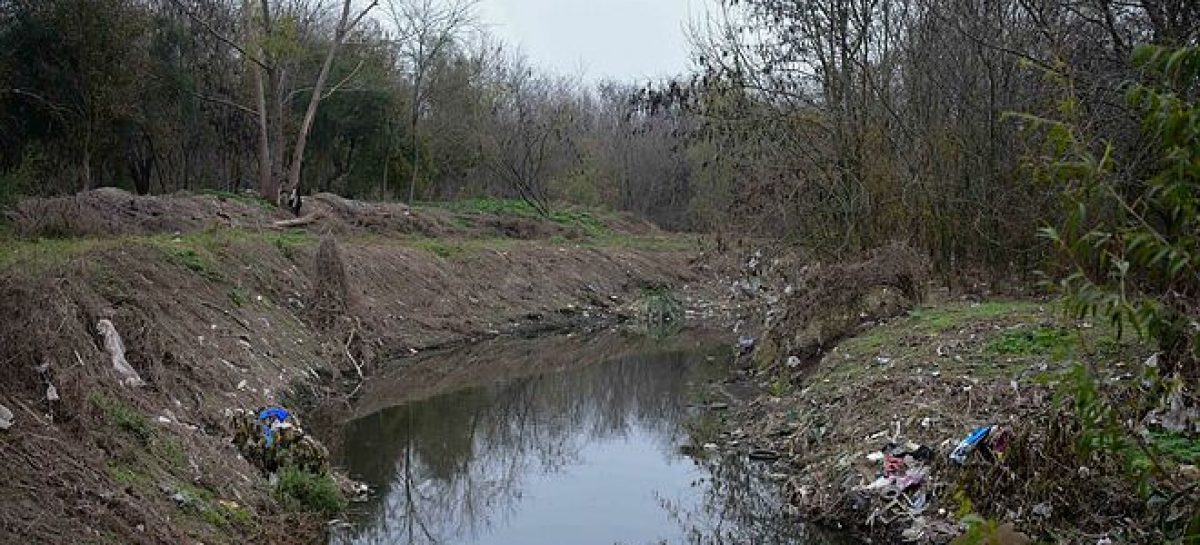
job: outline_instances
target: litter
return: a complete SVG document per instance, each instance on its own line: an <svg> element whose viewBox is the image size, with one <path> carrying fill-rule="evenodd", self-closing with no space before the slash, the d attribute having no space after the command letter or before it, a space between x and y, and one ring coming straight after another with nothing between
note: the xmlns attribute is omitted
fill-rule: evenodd
<svg viewBox="0 0 1200 545"><path fill-rule="evenodd" d="M987 425L976 429L960 442L950 455L950 459L961 466L966 463L967 459L988 436L991 433L993 426Z"/></svg>
<svg viewBox="0 0 1200 545"><path fill-rule="evenodd" d="M98 333L104 337L104 347L111 357L113 367L121 377L120 382L124 386L137 387L143 386L145 382L129 364L125 356L125 349L122 341L114 325L110 320L102 319L97 324L96 328Z"/></svg>
<svg viewBox="0 0 1200 545"><path fill-rule="evenodd" d="M264 473L271 474L283 467L292 467L312 473L323 473L329 470L329 455L325 447L308 435L295 423L295 419L286 409L279 407L267 407L256 413L238 410L232 411L233 442L242 456L261 469Z"/></svg>
<svg viewBox="0 0 1200 545"><path fill-rule="evenodd" d="M257 417L258 422L262 429L267 448L273 448L275 440L275 435L276 431L286 425L290 425L286 422L290 415L286 409L279 407L268 407L260 412Z"/></svg>
<svg viewBox="0 0 1200 545"><path fill-rule="evenodd" d="M0 430L6 430L10 429L13 423L14 414L8 408L3 405L0 405Z"/></svg>

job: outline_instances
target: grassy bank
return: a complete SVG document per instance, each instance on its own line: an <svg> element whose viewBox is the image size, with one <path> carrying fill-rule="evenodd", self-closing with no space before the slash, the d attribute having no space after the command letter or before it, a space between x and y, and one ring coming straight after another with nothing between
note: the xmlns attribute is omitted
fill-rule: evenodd
<svg viewBox="0 0 1200 545"><path fill-rule="evenodd" d="M942 296L901 316L864 327L832 348L813 366L795 374L775 374L759 379L761 398L741 405L719 428L753 430L749 448L769 448L783 455L775 470L787 473L784 488L789 501L805 516L887 540L914 537L917 542L945 542L973 528L980 540L987 533L1023 532L1028 539L1060 543L1094 543L1098 536L1110 536L1115 542L1160 543L1181 531L1186 520L1162 523L1157 506L1174 496L1172 510L1196 483L1195 468L1200 441L1150 427L1144 435L1146 456L1130 456L1097 447L1103 436L1099 424L1087 421L1096 404L1109 399L1136 400L1152 348L1106 324L1065 317L1056 301L1020 299L955 300ZM934 449L928 478L900 497L900 506L877 499L865 486L883 474L882 465L866 458L889 444L911 442ZM983 425L1003 426L1013 432L1005 457L993 462L975 456L964 468L947 461L948 453L971 431ZM1130 463L1161 466L1161 472L1148 475L1130 468ZM920 494L920 509L908 506ZM714 433L711 421L706 426L709 441Z"/></svg>

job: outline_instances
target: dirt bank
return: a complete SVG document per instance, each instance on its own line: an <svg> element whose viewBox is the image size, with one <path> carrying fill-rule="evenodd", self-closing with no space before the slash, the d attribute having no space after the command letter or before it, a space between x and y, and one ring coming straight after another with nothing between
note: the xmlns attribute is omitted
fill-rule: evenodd
<svg viewBox="0 0 1200 545"><path fill-rule="evenodd" d="M890 318L863 315L851 334L806 362L782 352L745 358L741 377L712 391L713 399L731 404L731 410L712 414L704 427L722 450L763 451L778 457L771 469L797 516L854 532L882 542L943 543L1031 543L1039 540L1062 543L1162 543L1178 537L1194 511L1200 443L1150 425L1145 433L1146 446L1157 458L1141 460L1160 465L1142 491L1116 456L1083 447L1102 432L1081 428L1079 396L1095 388L1114 399L1135 399L1153 350L1105 325L1063 318L1055 300L1028 298L958 298L936 289L927 302ZM951 451L973 430L985 425L997 426L981 448L960 465L950 460ZM1095 382L1079 383L1078 363L1094 374ZM729 395L749 388L749 395Z"/></svg>
<svg viewBox="0 0 1200 545"><path fill-rule="evenodd" d="M198 215L184 223L108 222L116 233L64 239L3 239L0 264L0 404L15 412L12 429L0 432L0 543L280 543L320 541L322 523L281 510L264 479L234 450L224 429L228 409L300 402L295 396L357 383L359 370L368 375L387 357L501 334L614 317L648 285L683 285L693 281L694 242L617 218L610 222L580 214L545 221L478 210L431 212L451 227L446 230L406 230L375 222L380 208L368 204L369 214L313 223L298 232L254 227L275 221L275 212L238 202L238 216L223 209L230 203L208 195L158 207L182 207ZM146 383L139 388L121 385L96 324L109 319L121 336L129 364ZM198 209L194 199L217 206ZM151 205L134 199L138 211ZM319 233L335 233L323 244Z"/></svg>

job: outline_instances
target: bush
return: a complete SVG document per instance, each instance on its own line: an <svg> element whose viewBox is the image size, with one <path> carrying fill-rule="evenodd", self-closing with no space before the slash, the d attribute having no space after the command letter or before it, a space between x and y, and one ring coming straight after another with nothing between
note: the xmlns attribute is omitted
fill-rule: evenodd
<svg viewBox="0 0 1200 545"><path fill-rule="evenodd" d="M1200 163L1200 107L1188 90L1200 83L1200 48L1170 48L1143 45L1134 55L1134 62L1152 77L1155 83L1131 86L1127 97L1131 106L1141 111L1144 130L1156 153L1154 170L1144 179L1125 179L1116 169L1111 145L1096 146L1070 123L1033 118L1037 125L1046 129L1048 153L1053 159L1046 167L1051 179L1063 185L1066 218L1060 226L1043 229L1043 235L1055 245L1067 274L1061 283L1069 310L1079 317L1091 315L1111 321L1119 328L1128 328L1157 343L1166 375L1178 371L1194 377L1200 352L1200 332L1193 327L1200 312L1200 171L1194 166Z"/></svg>
<svg viewBox="0 0 1200 545"><path fill-rule="evenodd" d="M315 474L291 467L283 469L278 473L273 495L287 509L298 511L318 512L328 514L340 513L346 509L348 503L333 478L327 473Z"/></svg>

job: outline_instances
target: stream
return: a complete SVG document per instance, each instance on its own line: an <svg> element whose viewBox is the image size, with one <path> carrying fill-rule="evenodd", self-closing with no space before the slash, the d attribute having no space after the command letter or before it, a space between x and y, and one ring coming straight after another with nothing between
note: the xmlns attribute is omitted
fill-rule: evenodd
<svg viewBox="0 0 1200 545"><path fill-rule="evenodd" d="M526 341L518 347L483 345L422 359L388 386L366 394L365 409L341 427L335 449L336 463L354 478L369 484L374 492L368 502L354 505L348 523L332 532L331 544L558 545L729 544L748 543L767 545L833 543L815 530L782 517L774 485L765 481L766 468L742 456L702 451L693 458L682 447L691 443L686 425L698 410L690 401L698 385L721 378L730 358L728 346L710 340L656 341L609 335L602 339L559 338L551 341Z"/></svg>

